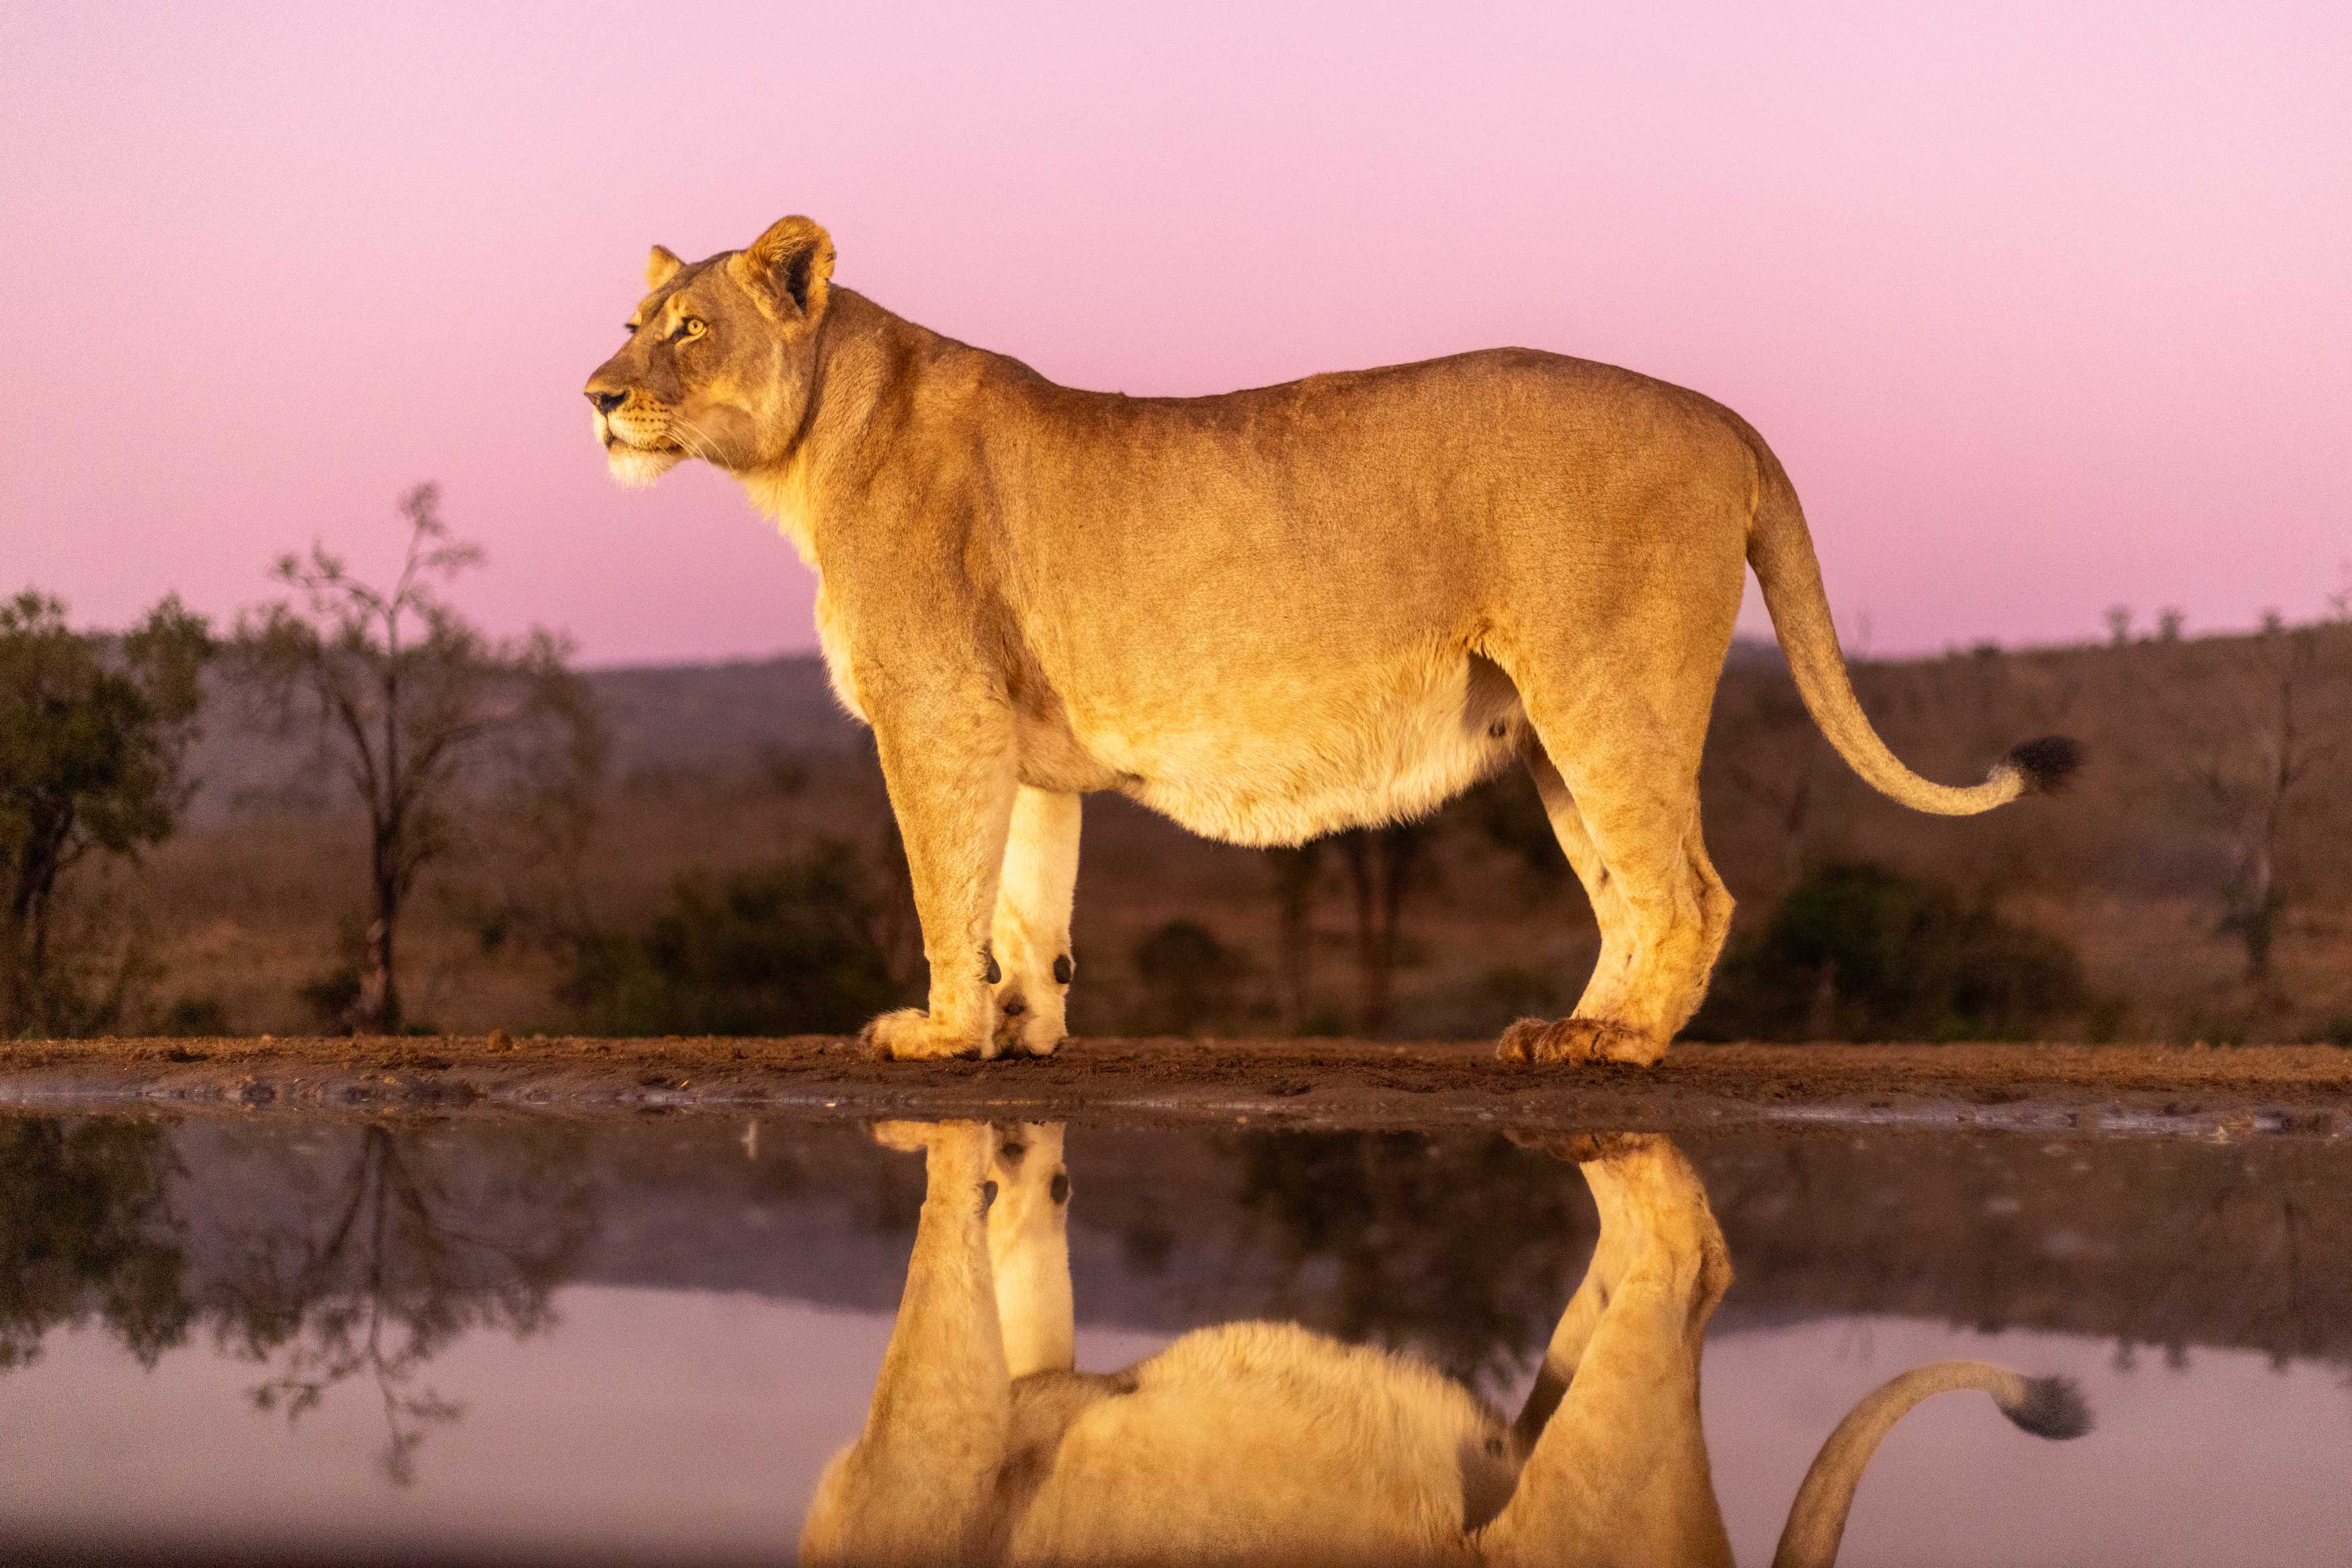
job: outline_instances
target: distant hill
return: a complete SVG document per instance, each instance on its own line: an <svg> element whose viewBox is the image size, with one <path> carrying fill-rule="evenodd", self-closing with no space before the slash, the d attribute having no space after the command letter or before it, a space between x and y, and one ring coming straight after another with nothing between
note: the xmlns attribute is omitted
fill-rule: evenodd
<svg viewBox="0 0 2352 1568"><path fill-rule="evenodd" d="M822 659L814 653L756 662L606 669L587 674L611 738L610 766L615 779L652 768L693 768L772 748L838 754L862 748L865 728L846 715L833 695Z"/></svg>
<svg viewBox="0 0 2352 1568"><path fill-rule="evenodd" d="M862 748L864 730L835 702L820 656L801 654L717 664L636 666L583 672L609 735L608 779L616 781L734 764L770 751L848 756ZM310 750L307 736L279 739L256 730L241 720L234 697L215 687L202 737L191 751L190 771L200 782L186 820L190 828L206 828L270 811L331 812L348 809L348 792L339 780L312 778L304 765Z"/></svg>

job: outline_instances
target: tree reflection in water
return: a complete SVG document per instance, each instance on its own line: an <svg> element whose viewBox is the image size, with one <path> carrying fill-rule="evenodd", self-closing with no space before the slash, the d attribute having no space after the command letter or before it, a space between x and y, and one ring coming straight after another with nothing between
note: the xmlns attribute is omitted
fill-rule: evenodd
<svg viewBox="0 0 2352 1568"><path fill-rule="evenodd" d="M573 1270L596 1224L583 1134L578 1128L480 1126L445 1139L446 1124L375 1122L357 1128L348 1161L323 1187L284 1170L248 1207L264 1218L215 1224L196 1242L172 1204L172 1183L186 1175L165 1124L117 1118L0 1118L0 1372L32 1363L48 1329L84 1322L92 1313L145 1365L205 1322L225 1350L268 1368L250 1396L257 1407L299 1419L340 1384L366 1377L381 1396L388 1435L381 1469L398 1486L415 1481L416 1451L431 1426L457 1419L464 1406L418 1381L425 1364L465 1333L498 1329L520 1340L552 1326L551 1292Z"/></svg>
<svg viewBox="0 0 2352 1568"><path fill-rule="evenodd" d="M570 1162L525 1158L522 1168L479 1168L481 1160L436 1163L426 1145L427 1126L374 1123L363 1128L322 1231L270 1229L250 1233L227 1280L216 1321L220 1339L238 1355L270 1366L270 1375L250 1391L256 1406L299 1419L338 1385L363 1375L373 1381L382 1399L388 1437L380 1465L394 1485L413 1484L416 1449L430 1426L457 1419L464 1406L415 1382L423 1365L469 1330L500 1330L520 1340L551 1326L551 1292L567 1277L592 1232L594 1215L576 1148ZM490 1142L496 1151L531 1140Z"/></svg>
<svg viewBox="0 0 2352 1568"><path fill-rule="evenodd" d="M1215 1146L1237 1169L1244 1228L1237 1246L1270 1252L1295 1285L1308 1260L1327 1258L1338 1266L1332 1298L1312 1324L1341 1339L1414 1351L1449 1375L1492 1393L1523 1374L1546 1342L1574 1270L1589 1255L1598 1227L1591 1203L1572 1166L1529 1156L1499 1134L1466 1141L1408 1133L1284 1131L1220 1136Z"/></svg>
<svg viewBox="0 0 2352 1568"><path fill-rule="evenodd" d="M183 1285L187 1264L181 1240L185 1228L170 1206L169 1182L180 1170L166 1128L158 1124L108 1118L70 1124L58 1117L0 1118L0 1373L32 1364L49 1328L82 1324L93 1312L143 1366L185 1339L194 1311Z"/></svg>

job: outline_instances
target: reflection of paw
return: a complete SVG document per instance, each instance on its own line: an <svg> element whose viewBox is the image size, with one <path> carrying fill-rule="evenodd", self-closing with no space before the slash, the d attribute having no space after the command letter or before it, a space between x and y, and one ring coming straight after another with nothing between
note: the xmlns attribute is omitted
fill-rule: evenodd
<svg viewBox="0 0 2352 1568"><path fill-rule="evenodd" d="M899 1120L869 1122L866 1130L878 1145L898 1152L915 1152L926 1149L935 1141L948 1124Z"/></svg>
<svg viewBox="0 0 2352 1568"><path fill-rule="evenodd" d="M1052 1055L1065 1038L1064 1007L1057 994L1041 1005L1033 1004L1017 980L998 988L995 1041L999 1052L1005 1055L1044 1057Z"/></svg>
<svg viewBox="0 0 2352 1568"><path fill-rule="evenodd" d="M1064 1124L1005 1123L993 1124L994 1151L990 1175L1009 1191L1045 1190L1055 1186L1058 1176L1060 1188L1066 1192L1067 1184L1064 1163Z"/></svg>
<svg viewBox="0 0 2352 1568"><path fill-rule="evenodd" d="M988 1057L995 1054L993 1040L973 1040L949 1027L934 1023L928 1013L920 1009L904 1009L881 1015L869 1021L858 1037L868 1056L877 1060L926 1060L954 1057Z"/></svg>
<svg viewBox="0 0 2352 1568"><path fill-rule="evenodd" d="M1507 1130L1506 1136L1517 1146L1543 1152L1567 1163L1582 1164L1633 1151L1643 1146L1641 1140L1653 1134L1621 1133L1566 1133L1546 1130Z"/></svg>
<svg viewBox="0 0 2352 1568"><path fill-rule="evenodd" d="M966 1120L932 1122L889 1120L868 1123L866 1129L878 1145L900 1152L925 1152L932 1179L958 1175L975 1183L987 1178L998 1139L989 1124Z"/></svg>
<svg viewBox="0 0 2352 1568"><path fill-rule="evenodd" d="M1665 1042L1645 1032L1598 1019L1571 1019L1552 1022L1532 1018L1517 1020L1506 1030L1496 1051L1499 1060L1521 1062L1581 1062L1605 1061L1648 1066L1664 1057Z"/></svg>

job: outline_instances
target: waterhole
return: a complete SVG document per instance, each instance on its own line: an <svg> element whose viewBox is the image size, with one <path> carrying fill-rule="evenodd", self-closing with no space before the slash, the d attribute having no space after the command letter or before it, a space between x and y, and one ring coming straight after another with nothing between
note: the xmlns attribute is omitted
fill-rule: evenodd
<svg viewBox="0 0 2352 1568"><path fill-rule="evenodd" d="M0 1561L792 1562L825 1460L860 1437L908 1282L928 1179L954 1180L936 1129L712 1117L306 1119L299 1117L0 1117ZM1861 1476L1843 1549L1850 1563L2297 1563L2333 1560L2352 1521L2352 1147L2322 1138L2210 1143L1911 1134L1514 1141L1507 1134L1168 1131L1002 1129L1025 1154L994 1168L998 1216L1065 1215L1076 1370L1115 1373L1203 1328L1255 1320L1303 1325L1319 1344L1380 1347L1439 1373L1509 1422L1519 1416L1601 1232L1591 1170L1688 1171L1703 1195L1621 1223L1667 1257L1713 1215L1735 1275L1706 1328L1695 1428L1738 1562L1766 1563L1816 1450L1855 1402L1910 1367L1955 1358L2072 1382L2094 1426L2060 1441L2018 1430L1981 1392L1940 1394L1901 1420ZM1510 1495L1508 1476L1464 1507L1491 1514ZM1617 1411L1638 1435L1683 1415ZM936 1224L987 1226L977 1203ZM1052 1199L1023 1210L1024 1182Z"/></svg>

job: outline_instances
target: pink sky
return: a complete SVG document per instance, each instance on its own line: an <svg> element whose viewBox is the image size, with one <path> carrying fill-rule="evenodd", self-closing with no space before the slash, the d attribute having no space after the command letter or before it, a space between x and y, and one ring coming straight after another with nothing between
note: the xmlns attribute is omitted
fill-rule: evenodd
<svg viewBox="0 0 2352 1568"><path fill-rule="evenodd" d="M741 245L785 212L814 214L836 238L840 281L919 321L1079 385L1185 394L1512 342L1617 362L1697 388L1741 410L1773 442L1804 496L1840 620L1881 653L2096 636L2107 604L2185 606L2191 631L2322 614L2352 546L2352 11L2337 4L1407 5L940 8L754 5L589 8L36 5L17 0L0 38L0 233L16 277L0 355L10 405L0 478L0 591L30 582L68 598L77 622L119 625L169 589L220 618L268 595L267 561L316 536L372 570L393 559L399 490L437 477L450 522L492 554L458 599L491 628L568 627L590 664L706 659L812 647L810 579L726 480L698 467L631 493L606 479L578 388L618 340L653 241L694 256Z"/></svg>

